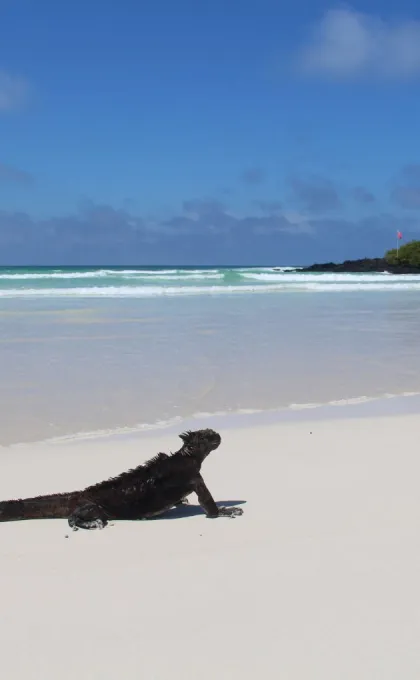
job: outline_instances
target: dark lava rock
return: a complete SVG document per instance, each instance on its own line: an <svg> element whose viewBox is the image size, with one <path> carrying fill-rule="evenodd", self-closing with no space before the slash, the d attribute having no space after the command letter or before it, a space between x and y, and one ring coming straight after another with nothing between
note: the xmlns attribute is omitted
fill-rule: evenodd
<svg viewBox="0 0 420 680"><path fill-rule="evenodd" d="M303 273L378 273L387 272L391 274L420 274L420 267L416 267L401 265L390 265L382 258L366 258L355 260L347 260L341 263L336 263L330 262L326 263L314 264L308 267L301 268L294 270Z"/></svg>

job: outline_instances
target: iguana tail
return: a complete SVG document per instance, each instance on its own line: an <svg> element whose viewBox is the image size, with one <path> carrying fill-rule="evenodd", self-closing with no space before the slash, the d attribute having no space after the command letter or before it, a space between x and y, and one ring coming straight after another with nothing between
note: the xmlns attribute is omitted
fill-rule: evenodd
<svg viewBox="0 0 420 680"><path fill-rule="evenodd" d="M77 503L77 501L80 496L80 492L71 492L69 493L55 494L23 499L0 501L0 522L5 522L17 520L36 519L67 518L71 513Z"/></svg>

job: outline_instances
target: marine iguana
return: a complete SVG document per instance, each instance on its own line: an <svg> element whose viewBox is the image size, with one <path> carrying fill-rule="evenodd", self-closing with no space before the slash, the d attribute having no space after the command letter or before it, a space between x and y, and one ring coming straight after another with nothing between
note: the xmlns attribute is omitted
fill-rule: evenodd
<svg viewBox="0 0 420 680"><path fill-rule="evenodd" d="M147 519L161 514L173 507L184 502L187 496L193 492L197 494L199 502L208 517L213 518L224 516L233 518L243 513L242 509L235 507L226 508L217 506L200 473L201 465L210 452L218 448L221 442L220 434L210 429L188 431L179 435L183 442L182 447L176 452L169 455L161 453L135 468L82 490L0 502L0 522L30 519L67 518L71 529L103 529L110 520L128 520Z"/></svg>

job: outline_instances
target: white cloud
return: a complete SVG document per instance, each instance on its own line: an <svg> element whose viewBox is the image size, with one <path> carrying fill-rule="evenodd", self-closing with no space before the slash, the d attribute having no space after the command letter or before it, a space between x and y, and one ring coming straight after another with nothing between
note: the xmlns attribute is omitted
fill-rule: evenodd
<svg viewBox="0 0 420 680"><path fill-rule="evenodd" d="M384 78L402 78L420 76L420 21L411 20L385 21L378 17L343 8L329 10L318 23L313 26L308 44L302 46L298 58L299 70L307 74L316 75L326 75L334 77L352 77L368 75Z"/></svg>
<svg viewBox="0 0 420 680"><path fill-rule="evenodd" d="M25 100L28 88L26 81L18 77L10 75L6 72L0 70L0 112L7 112L19 108L24 101Z"/></svg>
<svg viewBox="0 0 420 680"><path fill-rule="evenodd" d="M284 210L282 213L283 217L296 229L294 230L303 233L312 233L315 231L314 228L310 222L310 218L302 212L294 210Z"/></svg>

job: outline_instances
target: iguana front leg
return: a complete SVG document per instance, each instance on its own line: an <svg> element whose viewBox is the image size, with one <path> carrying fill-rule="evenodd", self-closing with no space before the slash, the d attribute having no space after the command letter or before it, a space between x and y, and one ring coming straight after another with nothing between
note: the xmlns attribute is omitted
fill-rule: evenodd
<svg viewBox="0 0 420 680"><path fill-rule="evenodd" d="M218 507L215 502L202 477L199 475L196 480L195 487L194 489L197 495L199 503L209 518L214 518L222 516L233 518L243 514L243 509L236 507Z"/></svg>

